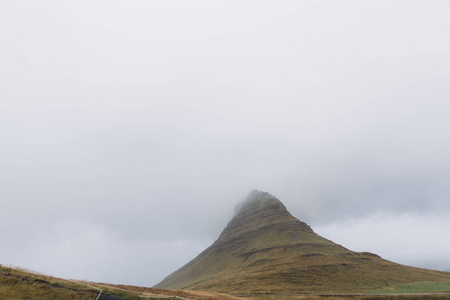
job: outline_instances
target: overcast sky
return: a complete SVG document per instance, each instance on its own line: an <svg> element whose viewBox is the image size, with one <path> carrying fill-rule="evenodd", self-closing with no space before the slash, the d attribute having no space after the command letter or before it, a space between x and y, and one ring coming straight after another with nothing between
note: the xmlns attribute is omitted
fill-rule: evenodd
<svg viewBox="0 0 450 300"><path fill-rule="evenodd" d="M0 264L11 264L62 277L151 286L196 256L216 239L233 214L234 207L254 188L269 192L279 198L293 215L309 224L318 233L352 250L374 252L389 260L421 267L450 270L450 27L450 1L303 1L299 0L273 1L256 0L198 1L167 0L161 1L27 1L1 0L0 5Z"/></svg>

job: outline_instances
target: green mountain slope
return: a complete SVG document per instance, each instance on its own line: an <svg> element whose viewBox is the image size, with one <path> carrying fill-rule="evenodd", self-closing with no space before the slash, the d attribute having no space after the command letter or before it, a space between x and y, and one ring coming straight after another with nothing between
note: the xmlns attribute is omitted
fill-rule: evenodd
<svg viewBox="0 0 450 300"><path fill-rule="evenodd" d="M375 289L400 283L427 281L443 281L450 282L450 273L414 268L393 263L382 259L375 254L353 252L314 233L311 228L291 215L280 201L270 194L258 191L253 191L215 242L190 262L166 278L154 287L166 289L183 289L206 290L234 293L304 293L319 292L324 293L335 292L358 292Z"/></svg>

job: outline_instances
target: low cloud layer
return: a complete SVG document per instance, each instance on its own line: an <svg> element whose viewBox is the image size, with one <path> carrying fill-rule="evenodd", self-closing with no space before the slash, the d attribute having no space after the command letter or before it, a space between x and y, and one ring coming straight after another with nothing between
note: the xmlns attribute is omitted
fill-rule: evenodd
<svg viewBox="0 0 450 300"><path fill-rule="evenodd" d="M433 215L420 215L408 213L395 214L389 213L374 214L363 219L352 220L335 224L317 227L316 232L324 236L332 237L334 242L341 244L354 251L367 251L367 249L389 260L406 265L412 265L417 267L430 268L443 271L450 271L450 264L447 263L450 249L450 244L446 242L442 234L446 232L450 225L450 213L447 211L442 213L438 213L434 212Z"/></svg>
<svg viewBox="0 0 450 300"><path fill-rule="evenodd" d="M233 207L253 189L267 191L279 198L293 215L310 224L317 232L353 250L375 252L388 259L423 267L449 269L448 244L443 237L448 236L450 145L448 129L450 125L450 54L448 2L395 1L355 2L288 1L275 4L271 1L227 1L223 3L168 1L122 3L118 1L34 2L3 1L0 5L0 79L0 197L2 205L0 232L5 246L0 248L0 264L13 264L54 275L108 282L153 285L195 256L216 239L233 214Z"/></svg>

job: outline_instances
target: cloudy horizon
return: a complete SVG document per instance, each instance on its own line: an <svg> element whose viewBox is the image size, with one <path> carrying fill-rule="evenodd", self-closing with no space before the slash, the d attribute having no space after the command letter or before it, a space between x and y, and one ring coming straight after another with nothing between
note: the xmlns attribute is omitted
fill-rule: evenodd
<svg viewBox="0 0 450 300"><path fill-rule="evenodd" d="M450 243L447 238L450 226L450 48L449 1L251 1L91 1L6 1L0 2L0 183L0 197L2 206L0 264L11 264L56 276L105 282L152 286L196 256L217 238L232 216L234 207L253 189L265 190L280 199L294 216L309 224L317 233L352 250L373 252L397 263L450 271Z"/></svg>

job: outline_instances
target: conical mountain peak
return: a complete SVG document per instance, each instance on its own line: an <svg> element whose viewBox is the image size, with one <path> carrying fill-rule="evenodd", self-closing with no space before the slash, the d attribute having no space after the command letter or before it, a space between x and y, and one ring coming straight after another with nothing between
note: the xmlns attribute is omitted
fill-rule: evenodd
<svg viewBox="0 0 450 300"><path fill-rule="evenodd" d="M193 289L240 293L297 293L330 291L337 292L360 291L388 286L396 283L421 281L450 280L450 274L443 275L439 272L410 268L386 261L374 254L353 252L314 233L309 226L292 216L280 200L268 193L255 190L235 209L235 215L215 242L187 264L164 279L155 287L166 289Z"/></svg>
<svg viewBox="0 0 450 300"><path fill-rule="evenodd" d="M246 199L235 207L235 215L223 231L218 240L219 241L227 237L237 235L241 236L253 232L252 237L255 237L257 232L260 234L268 233L268 230L284 232L294 227L298 230L312 232L311 228L306 224L298 220L291 215L281 201L269 193L255 190L250 193Z"/></svg>
<svg viewBox="0 0 450 300"><path fill-rule="evenodd" d="M259 213L265 211L272 210L272 212L285 213L287 212L286 207L274 196L269 193L257 190L253 190L243 202L239 204L235 207L235 215L251 213Z"/></svg>

